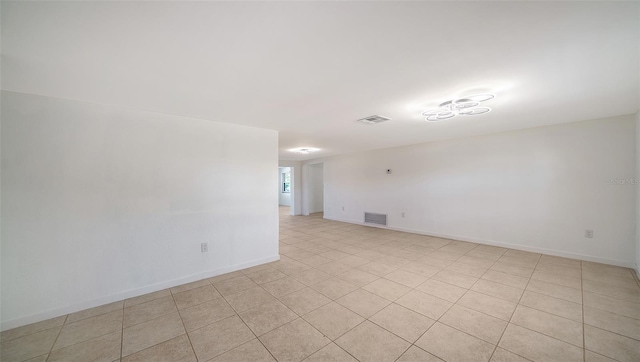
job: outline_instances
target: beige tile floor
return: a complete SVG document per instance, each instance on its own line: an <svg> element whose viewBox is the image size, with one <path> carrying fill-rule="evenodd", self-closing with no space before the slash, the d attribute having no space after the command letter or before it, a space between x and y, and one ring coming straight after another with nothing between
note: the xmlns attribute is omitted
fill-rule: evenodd
<svg viewBox="0 0 640 362"><path fill-rule="evenodd" d="M495 247L329 221L319 215L290 217L282 208L280 261L157 292L7 331L1 334L2 361L318 361L613 361L640 361L640 287L631 270L617 267Z"/></svg>

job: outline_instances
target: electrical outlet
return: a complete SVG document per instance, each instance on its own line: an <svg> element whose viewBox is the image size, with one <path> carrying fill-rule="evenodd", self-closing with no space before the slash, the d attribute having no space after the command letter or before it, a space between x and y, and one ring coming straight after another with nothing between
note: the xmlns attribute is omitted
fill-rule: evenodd
<svg viewBox="0 0 640 362"><path fill-rule="evenodd" d="M342 207L342 211L346 210L345 209L343 205Z"/></svg>
<svg viewBox="0 0 640 362"><path fill-rule="evenodd" d="M585 230L585 238L593 238L593 230Z"/></svg>
<svg viewBox="0 0 640 362"><path fill-rule="evenodd" d="M405 212L402 212L401 215L402 218L406 217L405 216Z"/></svg>
<svg viewBox="0 0 640 362"><path fill-rule="evenodd" d="M208 252L208 243L204 242L205 243L201 243L201 252L203 253Z"/></svg>

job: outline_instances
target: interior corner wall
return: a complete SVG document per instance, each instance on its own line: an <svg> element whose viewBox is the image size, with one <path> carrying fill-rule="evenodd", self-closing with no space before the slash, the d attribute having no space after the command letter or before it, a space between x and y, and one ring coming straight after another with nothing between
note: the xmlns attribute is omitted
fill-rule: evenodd
<svg viewBox="0 0 640 362"><path fill-rule="evenodd" d="M322 212L324 209L324 167L322 163L317 164L307 164L305 170L306 170L304 183L307 188L306 197L308 214L313 213Z"/></svg>
<svg viewBox="0 0 640 362"><path fill-rule="evenodd" d="M636 263L635 228L636 187L632 181L635 176L635 115L527 129L488 135L344 155L322 159L324 163L325 197L324 218L362 224L364 211L387 214L388 226L393 229L514 248L631 267ZM585 230L593 230L593 238L585 238Z"/></svg>
<svg viewBox="0 0 640 362"><path fill-rule="evenodd" d="M291 184L292 188L291 197L291 215L302 215L302 169L300 161L279 161L279 167L289 167L291 174Z"/></svg>
<svg viewBox="0 0 640 362"><path fill-rule="evenodd" d="M635 268L638 278L640 278L640 112L637 112L635 116L635 133L636 161L635 165L636 167L636 176L635 180L636 188L636 212L635 216L636 238Z"/></svg>
<svg viewBox="0 0 640 362"><path fill-rule="evenodd" d="M81 102L2 91L1 129L1 278L1 321L3 330L87 308L278 259L278 213L276 192L278 135L275 131ZM201 253L202 242L208 242L209 252Z"/></svg>

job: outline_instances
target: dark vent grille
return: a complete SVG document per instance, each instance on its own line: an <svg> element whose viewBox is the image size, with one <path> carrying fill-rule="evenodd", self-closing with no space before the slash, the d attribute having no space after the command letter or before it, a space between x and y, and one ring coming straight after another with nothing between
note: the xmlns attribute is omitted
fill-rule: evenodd
<svg viewBox="0 0 640 362"><path fill-rule="evenodd" d="M365 212L364 217L364 222L366 223L382 225L386 226L387 224L387 216L386 214L382 214L370 213Z"/></svg>

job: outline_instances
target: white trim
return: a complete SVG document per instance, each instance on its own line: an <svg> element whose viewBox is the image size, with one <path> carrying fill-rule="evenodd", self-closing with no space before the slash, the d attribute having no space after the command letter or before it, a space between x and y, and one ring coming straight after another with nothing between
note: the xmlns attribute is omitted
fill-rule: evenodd
<svg viewBox="0 0 640 362"><path fill-rule="evenodd" d="M279 254L274 256L212 270L147 286L83 302L52 310L10 320L1 322L0 326L0 330L3 331L33 323L68 314L95 307L150 293L192 282L213 277L235 271L279 260L280 258Z"/></svg>
<svg viewBox="0 0 640 362"><path fill-rule="evenodd" d="M443 234L418 230L388 226L383 226L371 224L365 224L364 222L345 219L326 217L323 218L330 220L386 229L423 235L456 240L471 242L488 245L503 247L518 250L533 252L562 257L606 264L624 267L634 269L636 266L634 262L628 262L568 252L550 249L526 246L496 241L456 235Z"/></svg>

